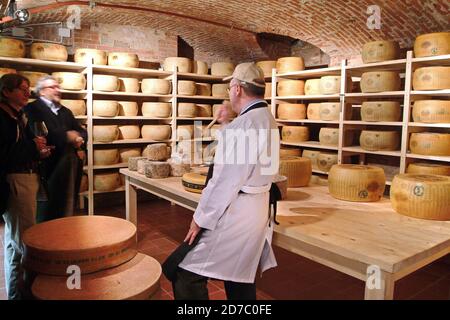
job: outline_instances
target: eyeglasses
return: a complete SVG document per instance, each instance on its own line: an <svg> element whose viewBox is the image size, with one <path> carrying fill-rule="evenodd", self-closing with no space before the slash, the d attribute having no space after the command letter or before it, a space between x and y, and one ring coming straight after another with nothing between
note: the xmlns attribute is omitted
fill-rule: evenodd
<svg viewBox="0 0 450 320"><path fill-rule="evenodd" d="M231 85L228 89L227 87L227 92L229 95L231 88L232 88L236 86L239 86L239 84L233 84L235 85Z"/></svg>
<svg viewBox="0 0 450 320"><path fill-rule="evenodd" d="M55 89L60 89L60 86L58 85L51 85L53 86L48 86L41 88L44 89L48 88Z"/></svg>

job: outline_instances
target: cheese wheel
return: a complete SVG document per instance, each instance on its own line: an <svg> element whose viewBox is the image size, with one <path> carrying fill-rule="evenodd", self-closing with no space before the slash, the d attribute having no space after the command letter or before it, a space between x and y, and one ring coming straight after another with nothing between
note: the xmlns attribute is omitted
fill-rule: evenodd
<svg viewBox="0 0 450 320"><path fill-rule="evenodd" d="M159 141L170 139L171 134L172 130L170 126L171 125L143 125L141 129L141 134L144 139Z"/></svg>
<svg viewBox="0 0 450 320"><path fill-rule="evenodd" d="M192 125L178 125L177 130L177 135L178 139L182 140L185 139L192 139L194 134L194 126Z"/></svg>
<svg viewBox="0 0 450 320"><path fill-rule="evenodd" d="M30 82L30 87L36 87L38 80L43 77L48 75L49 74L40 72L22 71L18 71L17 73L27 78Z"/></svg>
<svg viewBox="0 0 450 320"><path fill-rule="evenodd" d="M96 49L80 48L75 50L74 60L76 63L85 64L89 64L91 63L95 65L107 65L107 61L108 57L106 51Z"/></svg>
<svg viewBox="0 0 450 320"><path fill-rule="evenodd" d="M339 94L340 92L341 77L339 76L324 76L320 78L320 90L321 94L325 95L334 94Z"/></svg>
<svg viewBox="0 0 450 320"><path fill-rule="evenodd" d="M283 125L281 134L282 138L282 141L295 143L307 141L309 140L309 128L305 126L284 126Z"/></svg>
<svg viewBox="0 0 450 320"><path fill-rule="evenodd" d="M118 139L119 135L119 130L117 125L94 125L93 128L93 141L96 142L111 142Z"/></svg>
<svg viewBox="0 0 450 320"><path fill-rule="evenodd" d="M304 95L304 86L305 82L302 80L283 80L277 83L277 92L278 96L287 96Z"/></svg>
<svg viewBox="0 0 450 320"><path fill-rule="evenodd" d="M130 171L138 171L138 165L139 161L144 160L146 160L146 157L130 157L128 160L128 167Z"/></svg>
<svg viewBox="0 0 450 320"><path fill-rule="evenodd" d="M276 175L274 178L273 183L275 183L280 191L281 196L281 200L286 200L288 196L288 178L285 176L280 175Z"/></svg>
<svg viewBox="0 0 450 320"><path fill-rule="evenodd" d="M414 102L412 114L413 119L415 122L434 123L450 123L450 100L420 100Z"/></svg>
<svg viewBox="0 0 450 320"><path fill-rule="evenodd" d="M141 89L143 93L151 94L155 94L166 95L171 93L171 83L169 80L161 79L156 79L150 78L148 79L143 79L141 85Z"/></svg>
<svg viewBox="0 0 450 320"><path fill-rule="evenodd" d="M401 112L400 103L395 101L366 101L362 103L361 110L361 117L362 121L399 121L401 117Z"/></svg>
<svg viewBox="0 0 450 320"><path fill-rule="evenodd" d="M140 174L145 175L145 166L149 161L146 157L142 159L139 159L137 162L137 172Z"/></svg>
<svg viewBox="0 0 450 320"><path fill-rule="evenodd" d="M280 147L279 152L279 153L280 158L288 157L292 156L301 157L301 150L298 148Z"/></svg>
<svg viewBox="0 0 450 320"><path fill-rule="evenodd" d="M185 173L182 177L182 184L186 191L197 193L201 193L205 186L207 177L208 176L197 173L189 172L190 173Z"/></svg>
<svg viewBox="0 0 450 320"><path fill-rule="evenodd" d="M328 177L322 177L317 175L313 175L311 179L310 184L314 184L322 186L328 186Z"/></svg>
<svg viewBox="0 0 450 320"><path fill-rule="evenodd" d="M123 67L138 68L139 64L139 59L137 54L125 52L110 52L108 55L108 65L113 66L119 67Z"/></svg>
<svg viewBox="0 0 450 320"><path fill-rule="evenodd" d="M95 149L93 153L94 165L110 165L115 164L119 162L119 153L118 149Z"/></svg>
<svg viewBox="0 0 450 320"><path fill-rule="evenodd" d="M265 86L264 97L266 99L270 99L272 94L272 83L270 82L265 82Z"/></svg>
<svg viewBox="0 0 450 320"><path fill-rule="evenodd" d="M212 90L211 84L207 83L197 83L195 84L196 88L196 95L203 96L211 96Z"/></svg>
<svg viewBox="0 0 450 320"><path fill-rule="evenodd" d="M307 158L308 158L311 160L311 164L313 169L318 169L318 156L320 155L320 151L316 150L311 150L305 149L304 151L303 149L302 157Z"/></svg>
<svg viewBox="0 0 450 320"><path fill-rule="evenodd" d="M276 67L277 71L279 74L304 70L305 68L304 59L301 57L283 57L278 59L276 63Z"/></svg>
<svg viewBox="0 0 450 320"><path fill-rule="evenodd" d="M321 103L309 103L307 109L307 118L310 120L320 120L320 111Z"/></svg>
<svg viewBox="0 0 450 320"><path fill-rule="evenodd" d="M142 154L150 160L153 161L163 161L167 160L170 156L170 147L169 147L164 143L154 143L156 144L151 144L147 145Z"/></svg>
<svg viewBox="0 0 450 320"><path fill-rule="evenodd" d="M192 72L196 74L204 75L208 75L208 71L209 71L207 63L203 61L195 60L193 62L193 68Z"/></svg>
<svg viewBox="0 0 450 320"><path fill-rule="evenodd" d="M408 174L400 174L395 176L392 182L390 193L391 203L394 210L400 214L416 218L431 220L441 220L446 221L450 220L450 177L446 176L436 175Z"/></svg>
<svg viewBox="0 0 450 320"><path fill-rule="evenodd" d="M130 139L136 139L140 138L140 129L138 125L123 125L118 127L120 134L119 139L127 140Z"/></svg>
<svg viewBox="0 0 450 320"><path fill-rule="evenodd" d="M93 88L95 91L99 91L112 92L117 91L119 88L119 82L118 77L110 75L93 75Z"/></svg>
<svg viewBox="0 0 450 320"><path fill-rule="evenodd" d="M385 175L383 169L375 166L355 165L349 164L333 165L328 174L328 185L330 194L337 199L348 201L363 202L370 202L379 201L383 195L385 187Z"/></svg>
<svg viewBox="0 0 450 320"><path fill-rule="evenodd" d="M147 178L158 179L166 178L170 176L171 167L169 163L165 162L153 161L148 161L145 166L145 175Z"/></svg>
<svg viewBox="0 0 450 320"><path fill-rule="evenodd" d="M8 74L15 74L18 72L14 69L8 68L0 68L0 79L3 75Z"/></svg>
<svg viewBox="0 0 450 320"><path fill-rule="evenodd" d="M384 131L366 130L362 130L360 137L360 145L362 149L372 151L393 151L399 149L400 141L400 136L399 132L395 131Z"/></svg>
<svg viewBox="0 0 450 320"><path fill-rule="evenodd" d="M321 103L319 109L320 120L328 121L339 120L340 112L341 107L339 102L328 102L326 103Z"/></svg>
<svg viewBox="0 0 450 320"><path fill-rule="evenodd" d="M310 79L306 80L305 85L305 95L320 95L321 93L320 85L321 81L320 77L319 79Z"/></svg>
<svg viewBox="0 0 450 320"><path fill-rule="evenodd" d="M362 49L362 59L364 63L371 63L392 60L398 59L400 55L400 47L398 42L381 40L382 41L374 41L365 43Z"/></svg>
<svg viewBox="0 0 450 320"><path fill-rule="evenodd" d="M166 57L163 63L163 70L165 71L174 72L172 71L177 71L181 73L190 73L192 70L192 62L190 59L182 57Z"/></svg>
<svg viewBox="0 0 450 320"><path fill-rule="evenodd" d="M395 71L374 71L372 72L366 72L362 74L360 82L361 91L364 93L373 93L391 91L396 91L400 90L401 84L399 73Z"/></svg>
<svg viewBox="0 0 450 320"><path fill-rule="evenodd" d="M36 59L52 61L67 61L68 57L68 53L66 47L62 45L51 43L45 43L33 42L30 49L30 54L31 58Z"/></svg>
<svg viewBox="0 0 450 320"><path fill-rule="evenodd" d="M329 146L338 146L339 140L339 129L337 128L330 128L322 127L319 132L319 139L320 145Z"/></svg>
<svg viewBox="0 0 450 320"><path fill-rule="evenodd" d="M266 61L262 61L256 62L256 65L261 68L263 72L265 77L272 77L272 69L275 69L276 67L277 61L271 60L264 60Z"/></svg>
<svg viewBox="0 0 450 320"><path fill-rule="evenodd" d="M425 57L432 56L445 55L450 54L450 32L439 32L435 33L432 33L420 35L415 39L414 46L414 53L415 57Z"/></svg>
<svg viewBox="0 0 450 320"><path fill-rule="evenodd" d="M86 115L86 110L87 110L85 101L83 100L61 100L60 103L62 105L69 109L75 117L78 116L82 116Z"/></svg>
<svg viewBox="0 0 450 320"><path fill-rule="evenodd" d="M212 108L210 104L197 104L197 116L200 117L212 117Z"/></svg>
<svg viewBox="0 0 450 320"><path fill-rule="evenodd" d="M93 215L89 216L80 216L66 217L37 224L24 231L23 240L25 248L24 264L28 270L43 274L63 276L67 282L67 268L71 265L76 265L80 268L81 274L86 274L117 266L132 259L137 253L136 227L127 220L108 216ZM115 180L119 180L119 173L114 173ZM104 173L97 176L105 176Z"/></svg>
<svg viewBox="0 0 450 320"><path fill-rule="evenodd" d="M119 91L124 92L134 93L138 93L140 89L140 87L139 80L135 78L128 78L120 77L119 79L118 77L119 85Z"/></svg>
<svg viewBox="0 0 450 320"><path fill-rule="evenodd" d="M134 258L117 267L101 271L86 275L82 275L80 280L81 288L76 290L69 289L67 285L67 276L54 276L38 275L32 285L32 292L35 298L39 300L145 300L154 299L159 296L160 288L160 279L162 271L159 262L153 258L144 254L138 253Z"/></svg>
<svg viewBox="0 0 450 320"><path fill-rule="evenodd" d="M410 163L407 168L406 173L422 174L426 175L430 174L437 175L441 175L450 176L450 165L437 164L433 163Z"/></svg>
<svg viewBox="0 0 450 320"><path fill-rule="evenodd" d="M224 98L228 98L228 93L227 89L229 88L229 84L213 84L212 87L212 96L215 97Z"/></svg>
<svg viewBox="0 0 450 320"><path fill-rule="evenodd" d="M317 165L318 169L325 172L329 172L332 166L338 163L338 154L334 153L332 153L320 152L318 156L317 157Z"/></svg>
<svg viewBox="0 0 450 320"><path fill-rule="evenodd" d="M277 112L277 116L279 119L296 120L305 119L306 117L306 105L304 104L297 104L283 103L278 105Z"/></svg>
<svg viewBox="0 0 450 320"><path fill-rule="evenodd" d="M194 81L186 80L179 80L177 86L179 95L183 95L192 96L196 94L196 85Z"/></svg>
<svg viewBox="0 0 450 320"><path fill-rule="evenodd" d="M121 186L121 182L120 178L119 173L100 173L94 175L94 190L99 191L113 191L120 187Z"/></svg>
<svg viewBox="0 0 450 320"><path fill-rule="evenodd" d="M147 117L151 117L166 118L170 117L172 112L172 107L171 103L161 102L144 102L142 105L142 112L143 116Z"/></svg>
<svg viewBox="0 0 450 320"><path fill-rule="evenodd" d="M308 185L311 178L312 172L311 160L307 158L299 157L285 157L287 158L280 159L279 174L287 177L288 182L287 183L288 188L296 187L300 187Z"/></svg>
<svg viewBox="0 0 450 320"><path fill-rule="evenodd" d="M53 72L52 75L60 85L61 89L68 90L84 90L86 86L86 80L83 74L79 73L67 72Z"/></svg>
<svg viewBox="0 0 450 320"><path fill-rule="evenodd" d="M211 64L211 75L216 76L224 77L232 75L235 68L235 64L228 62L216 62Z"/></svg>
<svg viewBox="0 0 450 320"><path fill-rule="evenodd" d="M93 103L93 115L95 116L110 117L114 117L118 115L119 111L119 105L117 101L103 100L94 100Z"/></svg>
<svg viewBox="0 0 450 320"><path fill-rule="evenodd" d="M171 170L170 175L176 177L181 177L186 173L190 172L190 163L185 163L172 158L167 161L169 164L171 168Z"/></svg>
<svg viewBox="0 0 450 320"><path fill-rule="evenodd" d="M124 148L119 150L119 162L122 163L128 163L128 162L130 158L139 157L141 156L141 149L139 148Z"/></svg>
<svg viewBox="0 0 450 320"><path fill-rule="evenodd" d="M21 40L11 38L1 37L0 38L0 56L5 57L24 58L26 54L26 50L25 43Z"/></svg>
<svg viewBox="0 0 450 320"><path fill-rule="evenodd" d="M198 112L197 111L197 107L195 103L180 103L182 102L178 103L178 117L182 117L191 118L196 117Z"/></svg>
<svg viewBox="0 0 450 320"><path fill-rule="evenodd" d="M138 106L137 102L133 101L118 101L119 109L119 116L126 116L128 117L137 116L138 112Z"/></svg>
<svg viewBox="0 0 450 320"><path fill-rule="evenodd" d="M450 133L441 133L423 132L421 133L411 133L410 140L410 148L412 153L424 155L441 156L450 156Z"/></svg>
<svg viewBox="0 0 450 320"><path fill-rule="evenodd" d="M439 90L450 89L450 67L423 67L415 70L413 76L413 83L412 83L414 90Z"/></svg>

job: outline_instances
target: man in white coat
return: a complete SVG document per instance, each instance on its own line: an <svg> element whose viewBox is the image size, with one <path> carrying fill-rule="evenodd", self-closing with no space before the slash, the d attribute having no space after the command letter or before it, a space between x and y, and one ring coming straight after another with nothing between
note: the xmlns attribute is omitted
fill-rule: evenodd
<svg viewBox="0 0 450 320"><path fill-rule="evenodd" d="M202 194L185 241L191 244L202 229L198 242L179 265L173 287L175 299L208 299L207 278L223 280L228 299L236 300L256 299L255 279L258 267L262 272L277 265L271 246L273 227L273 219L269 205L269 190L274 177L278 171L279 149L279 133L276 122L272 115L264 98L265 85L263 71L253 63L242 63L237 66L232 76L223 80L231 79L229 87L230 104L225 104L220 111L219 121L226 125L221 128L214 163L213 174ZM230 108L239 116L228 124Z"/></svg>

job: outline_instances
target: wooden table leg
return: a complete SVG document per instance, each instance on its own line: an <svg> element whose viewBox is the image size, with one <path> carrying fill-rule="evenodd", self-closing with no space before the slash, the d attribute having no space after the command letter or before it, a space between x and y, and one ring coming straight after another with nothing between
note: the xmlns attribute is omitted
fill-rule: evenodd
<svg viewBox="0 0 450 320"><path fill-rule="evenodd" d="M126 214L126 219L131 222L137 226L137 195L136 188L132 185L130 183L130 177L126 176L125 182Z"/></svg>
<svg viewBox="0 0 450 320"><path fill-rule="evenodd" d="M380 270L368 275L366 280L365 291L365 300L393 300L394 292L394 282L392 274Z"/></svg>

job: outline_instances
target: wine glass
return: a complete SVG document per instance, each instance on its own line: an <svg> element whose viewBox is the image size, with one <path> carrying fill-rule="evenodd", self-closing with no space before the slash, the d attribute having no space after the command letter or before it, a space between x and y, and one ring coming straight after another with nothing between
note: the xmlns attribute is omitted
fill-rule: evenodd
<svg viewBox="0 0 450 320"><path fill-rule="evenodd" d="M34 123L33 121L32 130L33 132L36 137L46 137L48 134L48 130L46 126L44 121L35 121Z"/></svg>

